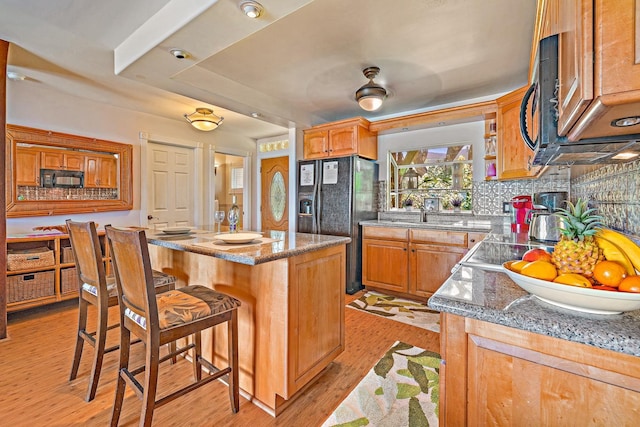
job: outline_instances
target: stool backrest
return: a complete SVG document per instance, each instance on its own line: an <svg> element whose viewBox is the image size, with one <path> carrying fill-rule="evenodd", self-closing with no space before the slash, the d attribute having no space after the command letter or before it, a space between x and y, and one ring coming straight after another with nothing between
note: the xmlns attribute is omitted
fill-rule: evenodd
<svg viewBox="0 0 640 427"><path fill-rule="evenodd" d="M105 298L108 294L106 279L105 268L102 257L101 248L96 228L94 222L76 222L68 219L66 222L69 238L74 256L76 267L80 280L84 283L94 286L98 291L98 295L104 294Z"/></svg>
<svg viewBox="0 0 640 427"><path fill-rule="evenodd" d="M107 224L105 229L110 248L111 258L115 273L121 316L128 309L146 320L147 330L154 330L158 324L158 313L155 295L154 282L146 236L143 230L129 230L117 229Z"/></svg>

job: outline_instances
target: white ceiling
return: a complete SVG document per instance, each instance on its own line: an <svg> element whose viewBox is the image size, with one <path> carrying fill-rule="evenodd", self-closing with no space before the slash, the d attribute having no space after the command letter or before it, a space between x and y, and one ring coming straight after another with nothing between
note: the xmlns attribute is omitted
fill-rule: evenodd
<svg viewBox="0 0 640 427"><path fill-rule="evenodd" d="M24 84L38 84L85 96L96 101L177 120L200 105L213 108L216 114L225 116L224 128L256 139L282 134L291 123L304 126L361 115L372 120L503 93L526 84L535 12L536 0L260 0L267 13L256 21L243 16L238 7L239 0L119 0L97 1L75 0L0 0L0 38L11 42L8 70L28 76ZM367 82L361 70L372 65L382 68L375 81L391 93L379 111L370 114L360 109L354 98L355 91ZM168 52L173 48L185 49L192 56L180 61ZM249 117L258 112L260 119Z"/></svg>

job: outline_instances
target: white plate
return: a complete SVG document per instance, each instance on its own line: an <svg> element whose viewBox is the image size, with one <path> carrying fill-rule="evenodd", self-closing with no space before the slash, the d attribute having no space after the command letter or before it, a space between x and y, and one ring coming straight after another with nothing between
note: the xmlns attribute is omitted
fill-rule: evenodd
<svg viewBox="0 0 640 427"><path fill-rule="evenodd" d="M520 287L543 301L568 309L597 314L616 314L640 309L640 293L608 291L561 284L522 275L509 270L503 263L505 273Z"/></svg>
<svg viewBox="0 0 640 427"><path fill-rule="evenodd" d="M190 232L191 232L191 228L187 227L168 227L170 228L163 229L162 232L166 234L172 235L179 234L186 234Z"/></svg>
<svg viewBox="0 0 640 427"><path fill-rule="evenodd" d="M236 243L234 244L243 243L248 243L254 240L262 237L262 235L257 233L244 233L240 232L236 233L223 234L217 235L216 238L225 242L226 243Z"/></svg>

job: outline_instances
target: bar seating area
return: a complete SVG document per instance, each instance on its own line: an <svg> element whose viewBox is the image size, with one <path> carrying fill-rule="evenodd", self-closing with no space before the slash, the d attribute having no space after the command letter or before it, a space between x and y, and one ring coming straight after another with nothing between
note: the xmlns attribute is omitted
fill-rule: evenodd
<svg viewBox="0 0 640 427"><path fill-rule="evenodd" d="M66 225L73 253L80 285L79 290L78 326L73 361L69 381L73 381L77 377L85 342L94 348L91 372L89 376L89 384L85 401L94 400L100 376L104 354L118 350L117 345L106 348L107 331L118 327L118 324L108 325L108 309L118 305L115 278L106 274L96 227L94 222L79 222L67 220ZM164 292L175 288L175 277L159 271L153 270L153 285L156 293ZM88 310L90 306L96 307L97 315L96 329L92 332L87 331ZM174 349L175 345L171 343L169 348Z"/></svg>
<svg viewBox="0 0 640 427"><path fill-rule="evenodd" d="M224 379L228 386L232 413L237 413L239 408L238 349L238 323L237 310L241 303L237 299L200 285L191 285L156 294L145 231L135 230L122 230L106 225L105 230L110 247L115 274L120 317L120 353L117 386L111 421L111 426L117 426L122 409L126 385L131 386L142 401L142 407L139 426L150 426L155 408L166 404L217 379ZM159 363L192 349L194 382L158 398ZM202 356L201 331L223 323L227 325L228 349L227 368L219 369ZM144 365L130 368L130 348L132 334L144 342L146 355ZM160 357L160 346L171 343L193 335L192 342L164 356ZM144 372L144 381L137 381L136 376ZM207 372L203 377L203 367Z"/></svg>

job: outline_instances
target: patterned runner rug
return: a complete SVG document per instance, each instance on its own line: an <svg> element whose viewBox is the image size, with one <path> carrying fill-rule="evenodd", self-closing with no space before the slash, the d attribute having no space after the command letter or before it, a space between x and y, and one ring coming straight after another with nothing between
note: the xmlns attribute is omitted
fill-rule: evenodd
<svg viewBox="0 0 640 427"><path fill-rule="evenodd" d="M321 427L351 427L366 426L389 427L428 427L438 426L439 370L441 360L439 354L424 350L398 341L391 348L338 407Z"/></svg>
<svg viewBox="0 0 640 427"><path fill-rule="evenodd" d="M374 314L419 327L439 333L440 329L440 319L439 312L429 309L425 304L418 302L386 295L372 291L368 291L362 296L347 305L347 307L358 309Z"/></svg>

